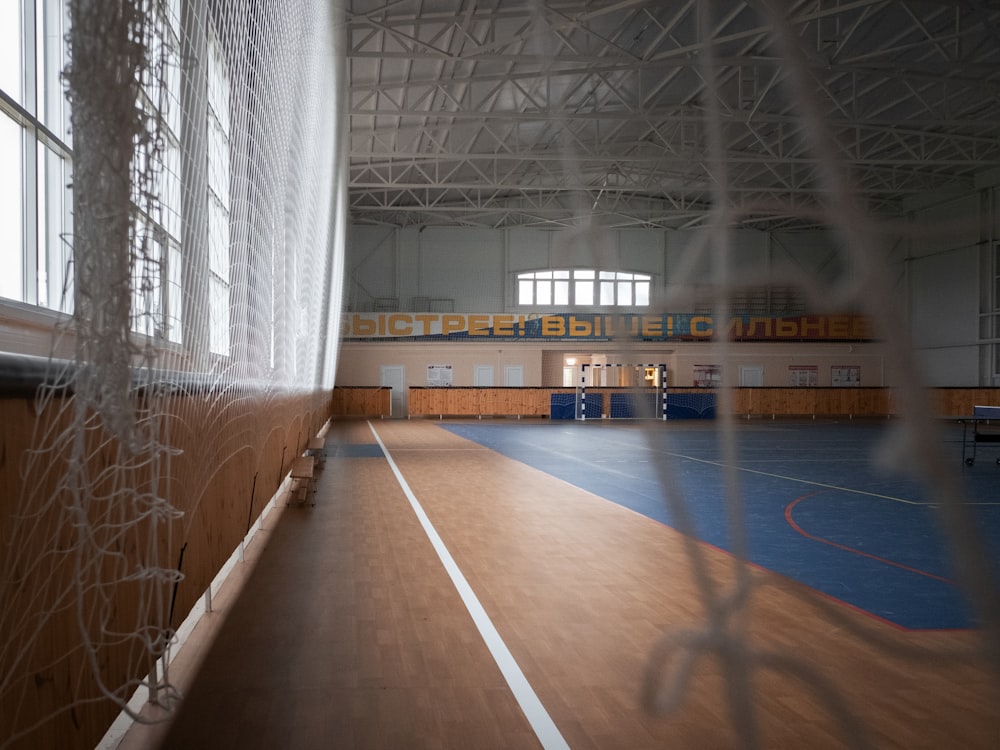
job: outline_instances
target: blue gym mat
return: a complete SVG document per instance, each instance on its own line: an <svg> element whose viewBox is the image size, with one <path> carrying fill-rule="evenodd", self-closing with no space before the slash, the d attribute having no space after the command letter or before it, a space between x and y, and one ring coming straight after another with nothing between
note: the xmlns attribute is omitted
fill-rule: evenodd
<svg viewBox="0 0 1000 750"><path fill-rule="evenodd" d="M957 582L939 520L940 512L913 479L877 468L872 459L891 425L887 422L737 423L735 473L743 502L750 561L906 629L958 629L976 627L976 617ZM662 422L648 428L602 421L525 424L441 423L445 429L677 529L680 521L664 497L662 471L669 470L697 537L726 551L734 549L727 530L727 505L720 430L716 423ZM990 552L983 564L992 568L995 580L1000 579L1000 469L991 460L966 469L961 467L961 433L948 432L941 450L953 452L967 490L967 507Z"/></svg>

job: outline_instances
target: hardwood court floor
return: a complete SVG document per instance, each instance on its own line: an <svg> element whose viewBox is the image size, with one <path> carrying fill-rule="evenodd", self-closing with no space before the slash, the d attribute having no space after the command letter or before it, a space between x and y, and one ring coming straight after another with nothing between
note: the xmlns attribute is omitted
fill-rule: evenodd
<svg viewBox="0 0 1000 750"><path fill-rule="evenodd" d="M174 664L186 698L170 726L132 728L122 748L439 748L443 749L532 748L541 747L385 459L368 457L332 457L320 475L316 508L284 508L251 553L257 561L240 588L222 593ZM677 712L663 718L642 708L639 693L654 645L665 634L711 628L692 568L689 542L669 528L455 436L428 421L378 421L373 425L522 672L569 747L577 749L743 748L731 718L729 695L749 696L762 748L853 748L810 680L758 671L750 688L739 687L719 659L706 657L695 664ZM1000 690L987 668L954 660L888 656L884 647L975 648L977 635L967 632L907 633L840 606L834 619L820 613L808 589L760 570L745 570L754 587L747 607L722 622L715 643L729 637L821 673L867 730L873 748L1000 748ZM721 589L734 587L733 558L699 543L707 572ZM334 422L327 444L374 444L376 439L364 421ZM858 626L876 643L850 634Z"/></svg>

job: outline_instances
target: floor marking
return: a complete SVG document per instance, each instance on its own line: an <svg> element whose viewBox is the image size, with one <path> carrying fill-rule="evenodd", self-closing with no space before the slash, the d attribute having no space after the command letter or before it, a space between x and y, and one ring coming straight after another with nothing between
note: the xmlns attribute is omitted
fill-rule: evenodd
<svg viewBox="0 0 1000 750"><path fill-rule="evenodd" d="M730 466L721 462L651 447L647 445L644 449L655 454L702 463L723 468L733 468L740 471L842 492L878 498L918 507L935 508L944 507L948 504L937 501L919 501L868 491L856 489L743 467L738 465ZM602 458L592 459L582 458L578 455L563 452L546 446L540 448L566 460L588 465L615 463L646 463L650 461L631 458L623 460L606 459ZM965 500L956 504L965 507L981 507L1000 506L1000 501ZM528 463L523 459L508 453L500 448L493 448L476 443L483 447L522 463ZM607 472L633 478L631 474L602 466ZM853 462L865 466L869 465L870 461L860 458ZM475 441L474 437L459 435L465 439ZM568 481L573 487L582 488L578 484ZM798 459L803 463L809 463L809 459ZM565 434L574 435L571 431L564 430ZM546 473L551 473L546 469L538 469ZM775 462L785 462L781 459L774 459Z"/></svg>
<svg viewBox="0 0 1000 750"><path fill-rule="evenodd" d="M739 466L729 466L721 462L704 459L677 453L665 452L666 455L724 468L732 468L742 472L760 475L827 489L878 498L906 504L925 507L932 503L904 499L899 497L850 488L773 473Z"/></svg>
<svg viewBox="0 0 1000 750"><path fill-rule="evenodd" d="M488 449L478 444L473 447L450 447L404 446L397 448L397 452L413 452L424 451L447 452L480 452Z"/></svg>
<svg viewBox="0 0 1000 750"><path fill-rule="evenodd" d="M543 706L518 665L434 527L371 422L367 424L378 442L391 469L440 559L518 703L545 750L569 750L569 746Z"/></svg>
<svg viewBox="0 0 1000 750"><path fill-rule="evenodd" d="M812 534L804 530L792 517L793 511L800 503L809 498L816 496L820 490L798 497L786 506L784 513L785 520L795 531L807 539L831 546L835 548L919 575L934 579L953 586L959 585L956 581L880 556Z"/></svg>

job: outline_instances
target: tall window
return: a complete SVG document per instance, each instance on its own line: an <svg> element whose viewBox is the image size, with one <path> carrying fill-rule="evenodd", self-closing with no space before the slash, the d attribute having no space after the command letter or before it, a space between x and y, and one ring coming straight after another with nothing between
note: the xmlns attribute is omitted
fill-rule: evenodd
<svg viewBox="0 0 1000 750"><path fill-rule="evenodd" d="M0 298L71 313L73 300L72 251L72 155L69 122L69 107L62 75L68 61L68 0L3 0L0 4L0 165L0 221L5 237L0 244ZM179 31L180 20L177 0L159 6L159 36L150 47L150 73L142 79L138 100L156 133L159 150L136 154L134 170L149 177L143 188L156 195L156 201L146 201L136 189L132 196L137 210L133 228L133 247L140 248L133 260L132 330L146 335L165 334L170 341L181 342L180 162Z"/></svg>
<svg viewBox="0 0 1000 750"><path fill-rule="evenodd" d="M159 16L149 47L149 66L139 94L139 103L144 113L153 148L137 150L134 160L133 200L138 214L133 242L133 330L151 336L161 336L174 343L182 343L181 266L180 238L181 234L180 123L180 16L175 1L158 8Z"/></svg>
<svg viewBox="0 0 1000 750"><path fill-rule="evenodd" d="M651 295L651 276L645 274L587 269L551 270L520 273L517 278L517 305L576 307L582 306L623 307L646 307L650 305Z"/></svg>
<svg viewBox="0 0 1000 750"><path fill-rule="evenodd" d="M208 194L207 198L208 216L209 265L210 348L213 353L226 355L230 353L230 172L230 137L229 100L231 84L224 52L215 31L211 28L208 40L208 109L207 117L208 151Z"/></svg>
<svg viewBox="0 0 1000 750"><path fill-rule="evenodd" d="M991 287L988 291L988 298L991 312L986 316L981 329L981 337L991 340L990 347L992 351L992 364L989 384L995 386L1000 385L1000 242L993 244L992 253L992 266L993 270Z"/></svg>
<svg viewBox="0 0 1000 750"><path fill-rule="evenodd" d="M67 60L66 36L67 24L66 0L6 0L0 3L0 164L0 223L5 235L0 247L0 297L69 312L72 304L69 270L70 194L69 189L71 166L67 105L60 76Z"/></svg>

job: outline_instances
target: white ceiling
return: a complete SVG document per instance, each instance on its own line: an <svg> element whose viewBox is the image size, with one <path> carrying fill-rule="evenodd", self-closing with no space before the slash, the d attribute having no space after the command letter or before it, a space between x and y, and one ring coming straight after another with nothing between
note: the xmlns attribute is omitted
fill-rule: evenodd
<svg viewBox="0 0 1000 750"><path fill-rule="evenodd" d="M900 217L915 194L976 188L977 176L1000 167L1000 4L994 0L891 2L883 0L740 1L558 0L346 0L349 44L350 206L352 223L400 225L694 227L715 220L762 228L816 226L839 197L847 197L878 216Z"/></svg>

